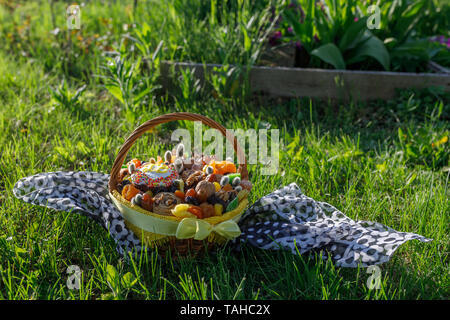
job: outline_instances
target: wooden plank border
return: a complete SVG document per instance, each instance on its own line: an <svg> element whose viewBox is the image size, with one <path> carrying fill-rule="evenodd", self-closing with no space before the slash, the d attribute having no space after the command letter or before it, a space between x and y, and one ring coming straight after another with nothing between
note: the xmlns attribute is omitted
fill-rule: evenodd
<svg viewBox="0 0 450 320"><path fill-rule="evenodd" d="M391 99L395 97L396 89L416 88L420 89L437 86L442 87L445 92L450 92L450 74L409 73L391 72L312 69L280 67L271 67L255 66L250 69L250 84L252 92L266 94L277 97L310 97L326 99L336 99L364 101L379 99ZM194 70L194 76L204 81L205 69L211 72L214 67L221 67L221 65L162 61L161 66L162 84L164 89L168 90L173 72L179 73L180 69L189 69Z"/></svg>

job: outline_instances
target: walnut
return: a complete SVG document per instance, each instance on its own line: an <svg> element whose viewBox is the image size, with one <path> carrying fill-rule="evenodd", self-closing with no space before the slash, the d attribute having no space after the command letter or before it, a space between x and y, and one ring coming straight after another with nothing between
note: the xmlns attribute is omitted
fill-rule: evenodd
<svg viewBox="0 0 450 320"><path fill-rule="evenodd" d="M215 188L214 184L205 180L203 180L199 182L196 187L195 190L197 193L197 197L200 202L205 202L209 196L213 195L215 192Z"/></svg>
<svg viewBox="0 0 450 320"><path fill-rule="evenodd" d="M171 211L175 206L181 202L179 198L177 197L172 193L164 192L162 192L155 195L154 199L153 208L153 212L158 214L165 215L171 215Z"/></svg>

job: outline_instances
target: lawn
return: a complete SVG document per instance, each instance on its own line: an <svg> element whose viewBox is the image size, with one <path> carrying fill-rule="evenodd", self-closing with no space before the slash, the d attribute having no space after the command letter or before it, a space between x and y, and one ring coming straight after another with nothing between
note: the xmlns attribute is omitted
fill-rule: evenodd
<svg viewBox="0 0 450 320"><path fill-rule="evenodd" d="M81 30L67 30L64 11L68 3L57 1L20 1L12 3L0 0L0 127L3 133L0 138L0 299L387 299L446 299L450 298L449 257L449 142L450 96L436 89L399 92L397 100L388 101L335 103L306 99L281 99L250 96L247 88L230 85L226 70L209 78L210 86L201 87L189 73L179 78L177 90L162 94L159 84L159 63L163 60L245 64L253 63L262 49L258 41L270 24L264 4L254 5L240 2L240 9L218 7L213 10L202 1L193 3L183 0L157 1L119 1L85 1L82 7ZM114 241L92 220L73 214L30 205L15 198L11 189L20 178L42 172L84 170L109 173L118 150L131 131L146 120L165 113L183 111L204 114L228 128L256 129L280 129L280 166L277 175L260 176L261 165L248 166L253 186L250 202L295 181L309 197L332 204L352 219L379 222L400 231L417 233L434 240L428 243L411 241L401 246L388 263L381 265L382 284L380 290L369 290L366 284L369 275L364 268L352 269L338 268L315 255L295 256L285 252L270 252L247 247L237 254L226 247L204 257L178 260L161 259L154 253L124 260L116 251ZM168 136L175 125L164 125L144 136L130 152L141 157L161 155L171 146ZM71 290L67 285L67 267L77 264L83 273L80 290ZM129 87L120 89L121 80L129 80ZM179 122L180 126L192 128L192 123ZM120 64L130 73L116 71ZM112 60L113 50L120 59ZM215 10L228 13L217 16Z"/></svg>

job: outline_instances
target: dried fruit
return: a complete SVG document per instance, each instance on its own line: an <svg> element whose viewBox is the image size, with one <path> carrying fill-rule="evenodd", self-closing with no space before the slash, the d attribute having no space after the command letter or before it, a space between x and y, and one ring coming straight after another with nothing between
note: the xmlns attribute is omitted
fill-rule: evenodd
<svg viewBox="0 0 450 320"><path fill-rule="evenodd" d="M184 200L185 196L184 192L180 191L182 190L177 190L174 192L175 196L176 196L181 199Z"/></svg>
<svg viewBox="0 0 450 320"><path fill-rule="evenodd" d="M198 170L191 174L186 180L186 186L190 188L195 187L197 183L198 183L205 177L205 173L201 171Z"/></svg>
<svg viewBox="0 0 450 320"><path fill-rule="evenodd" d="M239 202L237 197L235 198L227 205L226 212L228 212L233 210L237 208Z"/></svg>
<svg viewBox="0 0 450 320"><path fill-rule="evenodd" d="M144 193L148 191L149 189L149 187L147 185L143 184L134 184L134 186L142 192L144 192Z"/></svg>
<svg viewBox="0 0 450 320"><path fill-rule="evenodd" d="M196 216L188 211L189 205L187 204L177 204L171 211L172 214L177 217L182 218L196 218Z"/></svg>
<svg viewBox="0 0 450 320"><path fill-rule="evenodd" d="M131 184L126 184L128 185L125 185L122 191L122 197L127 200L130 201L135 196L141 192Z"/></svg>
<svg viewBox="0 0 450 320"><path fill-rule="evenodd" d="M141 202L141 207L146 210L151 211L152 211L153 207L153 199L151 195L151 191L150 193L146 192L142 197Z"/></svg>
<svg viewBox="0 0 450 320"><path fill-rule="evenodd" d="M182 171L181 176L181 177L185 184L190 175L192 175L195 171L190 169L186 169ZM185 165L184 165L185 167L187 166Z"/></svg>
<svg viewBox="0 0 450 320"><path fill-rule="evenodd" d="M223 206L224 205L218 203L214 204L215 217L216 216L221 216L223 212Z"/></svg>
<svg viewBox="0 0 450 320"><path fill-rule="evenodd" d="M218 182L214 182L215 190L216 192L220 190L221 188L220 184Z"/></svg>
<svg viewBox="0 0 450 320"><path fill-rule="evenodd" d="M192 206L188 206L190 207L186 210L189 212L193 214L199 218L199 219L203 219L203 212L201 208L197 206L193 205Z"/></svg>
<svg viewBox="0 0 450 320"><path fill-rule="evenodd" d="M144 193L147 194L151 197L153 197L153 195L152 191L148 190L148 191Z"/></svg>
<svg viewBox="0 0 450 320"><path fill-rule="evenodd" d="M218 181L216 175L214 174L209 174L206 178L205 180L209 182L216 182Z"/></svg>
<svg viewBox="0 0 450 320"><path fill-rule="evenodd" d="M227 161L211 161L210 166L213 167L214 171L214 173L219 174L235 173L236 171L236 167L233 162Z"/></svg>
<svg viewBox="0 0 450 320"><path fill-rule="evenodd" d="M195 205L199 205L199 202L196 198L189 196L185 198L185 201L190 204Z"/></svg>
<svg viewBox="0 0 450 320"><path fill-rule="evenodd" d="M134 159L130 160L127 164L128 167L132 162L135 166L135 168L136 168L140 167L142 163L141 162L139 159Z"/></svg>
<svg viewBox="0 0 450 320"><path fill-rule="evenodd" d="M195 189L191 188L190 190L189 188L185 194L185 197L196 197L197 195L197 191L196 193Z"/></svg>
<svg viewBox="0 0 450 320"><path fill-rule="evenodd" d="M208 203L205 202L200 204L200 208L202 209L203 213L203 218L207 218L215 215L215 213L214 206Z"/></svg>

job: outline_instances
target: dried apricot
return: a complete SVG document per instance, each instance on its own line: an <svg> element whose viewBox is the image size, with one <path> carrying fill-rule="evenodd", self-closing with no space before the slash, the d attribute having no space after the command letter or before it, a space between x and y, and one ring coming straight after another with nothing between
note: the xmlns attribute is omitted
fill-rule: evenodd
<svg viewBox="0 0 450 320"><path fill-rule="evenodd" d="M187 210L189 212L193 214L199 218L199 219L203 219L203 212L201 208L200 207L191 205Z"/></svg>
<svg viewBox="0 0 450 320"><path fill-rule="evenodd" d="M208 203L205 202L200 204L200 208L202 209L203 213L203 218L207 218L215 215L215 213L214 206Z"/></svg>
<svg viewBox="0 0 450 320"><path fill-rule="evenodd" d="M140 193L140 190L135 187L131 184L126 184L128 185L125 185L122 191L122 195L126 200L131 201L132 198L136 195Z"/></svg>
<svg viewBox="0 0 450 320"><path fill-rule="evenodd" d="M135 158L135 159L130 160L127 164L127 166L131 163L133 163L134 164L136 168L140 167L142 163L141 162L140 160Z"/></svg>
<svg viewBox="0 0 450 320"><path fill-rule="evenodd" d="M196 193L195 189L192 188L186 191L188 192L185 193L185 197L196 197L197 195L197 191Z"/></svg>
<svg viewBox="0 0 450 320"><path fill-rule="evenodd" d="M184 199L185 197L184 191L183 193L181 190L177 190L174 192L175 196L176 196L181 199Z"/></svg>

